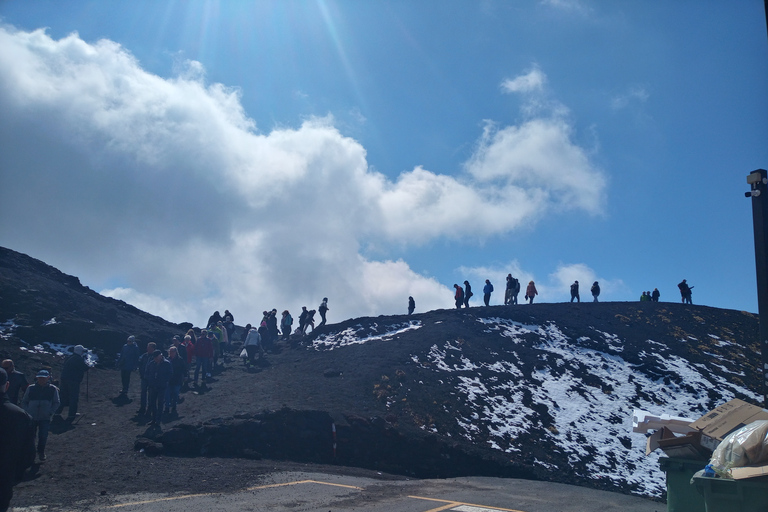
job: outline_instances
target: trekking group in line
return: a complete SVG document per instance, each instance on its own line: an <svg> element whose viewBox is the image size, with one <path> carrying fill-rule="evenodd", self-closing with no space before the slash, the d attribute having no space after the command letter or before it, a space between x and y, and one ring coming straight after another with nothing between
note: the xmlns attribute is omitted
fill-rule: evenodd
<svg viewBox="0 0 768 512"><path fill-rule="evenodd" d="M455 305L456 309L468 308L470 299L474 295L470 283L465 279L463 287L458 284L453 284ZM506 284L504 300L504 305L517 305L519 295L521 291L521 282L509 273L506 278ZM688 285L685 278L677 285L681 294L682 303L692 304L692 292L693 286ZM530 280L526 288L524 298L529 304L533 304L534 298L538 293L534 281ZM660 297L660 291L656 288L652 291L643 291L639 301L649 301L658 302ZM491 294L494 290L490 280L486 278L483 290L483 301L485 306L489 306ZM570 302L580 302L579 281L575 280L570 286ZM598 298L601 291L599 281L594 281L590 289L594 302L599 302ZM409 297L409 304L408 315L412 314L414 307L413 297Z"/></svg>

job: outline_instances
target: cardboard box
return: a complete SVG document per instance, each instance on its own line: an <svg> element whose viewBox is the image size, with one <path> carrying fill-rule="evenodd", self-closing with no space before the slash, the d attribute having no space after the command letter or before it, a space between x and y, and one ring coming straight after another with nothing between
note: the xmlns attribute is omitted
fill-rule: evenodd
<svg viewBox="0 0 768 512"><path fill-rule="evenodd" d="M647 439L646 455L658 448L670 457L683 458L692 458L709 457L723 439L730 433L754 421L761 420L768 420L768 411L738 399L734 399L710 411L689 425L695 431L682 436L676 436L671 430L663 427ZM768 465L733 468L731 472L734 479L743 479L764 476L768 476Z"/></svg>

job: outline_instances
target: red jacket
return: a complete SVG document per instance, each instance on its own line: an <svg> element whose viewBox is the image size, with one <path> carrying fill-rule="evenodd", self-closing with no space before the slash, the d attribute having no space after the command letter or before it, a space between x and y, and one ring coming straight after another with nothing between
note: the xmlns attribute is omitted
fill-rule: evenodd
<svg viewBox="0 0 768 512"><path fill-rule="evenodd" d="M197 357L214 358L214 348L212 343L210 339L206 337L200 337L195 347L195 354Z"/></svg>

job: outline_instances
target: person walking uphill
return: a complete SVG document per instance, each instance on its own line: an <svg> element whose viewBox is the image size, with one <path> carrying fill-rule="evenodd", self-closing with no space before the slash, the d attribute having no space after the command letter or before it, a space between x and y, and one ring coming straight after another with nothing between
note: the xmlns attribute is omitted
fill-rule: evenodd
<svg viewBox="0 0 768 512"><path fill-rule="evenodd" d="M326 314L329 309L328 306L328 299L324 297L318 309L318 311L321 317L321 321L318 325L318 328L324 326L326 323Z"/></svg>
<svg viewBox="0 0 768 512"><path fill-rule="evenodd" d="M34 462L35 456L34 433L32 418L22 408L10 403L9 398L6 393L9 387L8 376L5 370L0 367L0 512L5 512L9 509L15 483L22 480L25 472Z"/></svg>
<svg viewBox="0 0 768 512"><path fill-rule="evenodd" d="M593 297L593 302L599 302L598 298L600 294L600 289L599 282L595 281L592 286L590 291Z"/></svg>
<svg viewBox="0 0 768 512"><path fill-rule="evenodd" d="M460 309L464 303L464 292L462 288L457 284L454 284L455 292L454 298L455 300L455 305L457 309Z"/></svg>
<svg viewBox="0 0 768 512"><path fill-rule="evenodd" d="M90 368L85 361L84 357L86 350L81 344L74 347L74 353L68 357L63 366L61 377L60 404L55 414L61 414L64 407L68 407L68 414L66 420L70 422L75 419L78 413L80 386L85 374Z"/></svg>
<svg viewBox="0 0 768 512"><path fill-rule="evenodd" d="M692 304L692 292L693 286L688 286L686 279L683 279L681 283L677 284L681 294L682 302L688 304Z"/></svg>
<svg viewBox="0 0 768 512"><path fill-rule="evenodd" d="M490 279L486 279L485 284L483 289L484 295L484 302L485 306L489 306L489 305L491 294L494 290L493 286L489 280Z"/></svg>
<svg viewBox="0 0 768 512"><path fill-rule="evenodd" d="M570 293L571 295L570 302L573 302L575 298L577 302L580 302L579 289L579 282L576 280L570 287Z"/></svg>
<svg viewBox="0 0 768 512"><path fill-rule="evenodd" d="M534 298L538 293L535 286L534 281L530 281L528 285L527 286L525 298L527 300L529 300L529 304L533 304Z"/></svg>
<svg viewBox="0 0 768 512"><path fill-rule="evenodd" d="M202 330L201 334L195 347L195 358L196 366L193 377L195 388L198 384L198 377L202 367L202 383L206 382L211 370L211 360L214 355L214 349L213 344L206 330Z"/></svg>
<svg viewBox="0 0 768 512"><path fill-rule="evenodd" d="M282 340L289 340L291 334L293 319L288 310L284 310L282 313L281 323L280 327L282 335Z"/></svg>
<svg viewBox="0 0 768 512"><path fill-rule="evenodd" d="M121 374L121 382L122 386L120 394L122 395L126 395L129 389L131 374L138 365L140 356L140 352L135 340L135 336L132 335L127 338L127 341L122 348L117 362L117 366L120 370Z"/></svg>
<svg viewBox="0 0 768 512"><path fill-rule="evenodd" d="M32 417L33 423L33 427L37 432L38 442L37 451L40 462L46 460L45 450L52 417L60 403L59 389L50 383L50 374L47 370L42 370L36 374L36 382L26 390L22 401L23 409Z"/></svg>

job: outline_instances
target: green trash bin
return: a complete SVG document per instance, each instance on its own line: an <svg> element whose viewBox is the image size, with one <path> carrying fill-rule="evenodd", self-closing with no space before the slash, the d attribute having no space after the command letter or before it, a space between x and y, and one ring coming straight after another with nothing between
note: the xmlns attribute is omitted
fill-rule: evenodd
<svg viewBox="0 0 768 512"><path fill-rule="evenodd" d="M704 460L686 459L667 457L661 457L659 461L661 469L666 473L667 501L667 512L706 512L705 499L690 482L696 471L702 470L708 461Z"/></svg>
<svg viewBox="0 0 768 512"><path fill-rule="evenodd" d="M703 497L706 505L706 512L768 512L768 478L763 477L738 480L706 477L702 475L694 475L693 480L694 486Z"/></svg>

